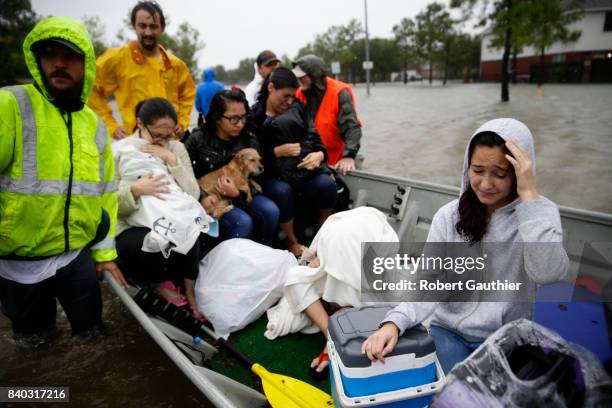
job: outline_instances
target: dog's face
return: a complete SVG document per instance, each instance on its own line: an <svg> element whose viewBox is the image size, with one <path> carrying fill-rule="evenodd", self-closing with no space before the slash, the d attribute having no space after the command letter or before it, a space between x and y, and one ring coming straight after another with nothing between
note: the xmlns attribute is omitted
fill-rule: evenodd
<svg viewBox="0 0 612 408"><path fill-rule="evenodd" d="M261 163L261 157L256 149L250 148L245 148L236 153L234 159L238 164L245 174L256 176L263 172L263 166Z"/></svg>

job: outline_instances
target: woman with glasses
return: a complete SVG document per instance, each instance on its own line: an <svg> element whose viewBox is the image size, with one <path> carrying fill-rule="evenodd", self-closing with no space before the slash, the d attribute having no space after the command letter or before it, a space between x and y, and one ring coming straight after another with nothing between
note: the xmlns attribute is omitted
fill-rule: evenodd
<svg viewBox="0 0 612 408"><path fill-rule="evenodd" d="M324 164L327 160L327 152L315 128L307 118L305 107L295 96L299 84L294 74L288 68L278 67L262 84L257 104L253 107L254 115L254 125L262 151L265 179L262 186L265 195L271 198L280 208L280 226L287 238L287 247L295 256L300 256L304 248L298 241L294 228L294 222L297 201L303 208L316 209L320 226L331 213L336 201L337 189L330 170Z"/></svg>
<svg viewBox="0 0 612 408"><path fill-rule="evenodd" d="M200 191L192 169L188 153L182 143L175 139L174 131L177 123L177 114L170 102L162 98L151 98L142 102L137 109L137 128L132 135L113 144L113 152L118 190L118 219L116 245L123 269L140 283L148 283L154 292L177 306L190 305L195 318L202 318L196 307L194 288L199 269L200 253L200 232L207 231L207 216L198 202ZM180 293L180 287L184 288L186 297ZM158 212L164 215L157 220ZM201 222L191 222L199 217Z"/></svg>
<svg viewBox="0 0 612 408"><path fill-rule="evenodd" d="M231 161L235 153L245 148L254 148L259 151L259 144L254 134L249 131L247 125L249 110L245 95L240 89L219 91L212 99L203 127L194 131L184 143L191 159L196 179L218 169ZM219 219L221 239L240 238L250 238L263 243L270 243L278 226L279 212L278 208L272 200L260 194L254 194L253 199L250 204L246 205L246 197L244 193L240 193L229 177L221 177L218 181L217 190L225 196L232 199L234 208ZM202 191L201 200L204 206L208 206L207 200L212 198Z"/></svg>

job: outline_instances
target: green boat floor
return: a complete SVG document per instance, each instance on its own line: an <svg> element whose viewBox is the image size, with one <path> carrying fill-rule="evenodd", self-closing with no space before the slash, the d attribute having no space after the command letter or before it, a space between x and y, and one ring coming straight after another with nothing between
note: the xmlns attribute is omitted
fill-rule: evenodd
<svg viewBox="0 0 612 408"><path fill-rule="evenodd" d="M288 376L311 384L328 393L331 393L329 377L320 381L313 381L308 370L311 362L319 354L325 345L325 339L321 333L311 334L296 333L280 337L274 340L269 340L263 335L266 329L267 317L266 314L242 330L231 334L228 340L232 344L252 361L258 363L271 372ZM215 371L239 382L261 391L257 376L227 353L222 350L211 359L206 362L206 366Z"/></svg>

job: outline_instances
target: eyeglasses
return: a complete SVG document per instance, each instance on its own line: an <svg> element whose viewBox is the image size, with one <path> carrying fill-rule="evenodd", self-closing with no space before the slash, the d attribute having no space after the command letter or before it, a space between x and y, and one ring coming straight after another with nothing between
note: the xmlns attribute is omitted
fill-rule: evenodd
<svg viewBox="0 0 612 408"><path fill-rule="evenodd" d="M228 120L232 125L236 125L240 122L244 124L247 122L247 115L237 116L228 116L222 115L222 117Z"/></svg>
<svg viewBox="0 0 612 408"><path fill-rule="evenodd" d="M166 142L170 140L175 138L175 134L176 133L172 132L170 134L162 135L158 135L160 134L153 133L149 127L145 126L152 140L160 140Z"/></svg>

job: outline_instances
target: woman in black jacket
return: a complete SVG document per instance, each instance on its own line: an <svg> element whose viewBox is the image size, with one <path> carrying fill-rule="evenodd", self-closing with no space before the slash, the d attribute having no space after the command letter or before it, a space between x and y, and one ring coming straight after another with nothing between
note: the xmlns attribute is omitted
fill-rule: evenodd
<svg viewBox="0 0 612 408"><path fill-rule="evenodd" d="M204 127L193 132L185 142L186 147L193 165L195 177L198 179L208 173L216 170L231 161L235 153L245 148L254 148L259 151L259 144L256 136L248 130L247 122L249 110L244 93L240 89L219 91L212 99ZM278 225L279 215L279 209L273 201L261 194L255 194L250 204L246 205L237 188L229 178L224 177L219 180L218 190L224 192L226 197L232 198L235 207L220 218L220 234L222 239L237 238L247 238L251 237L263 243L271 242ZM206 200L204 191L200 201Z"/></svg>
<svg viewBox="0 0 612 408"><path fill-rule="evenodd" d="M304 105L294 98L299 84L296 77L288 68L279 67L263 83L257 103L253 108L253 125L260 144L263 158L265 179L263 183L264 194L272 199L280 208L280 227L287 237L288 249L298 257L304 248L297 240L293 226L296 199L319 210L319 221L321 225L331 213L336 199L336 185L325 163L327 159L327 152L312 123L308 120Z"/></svg>

